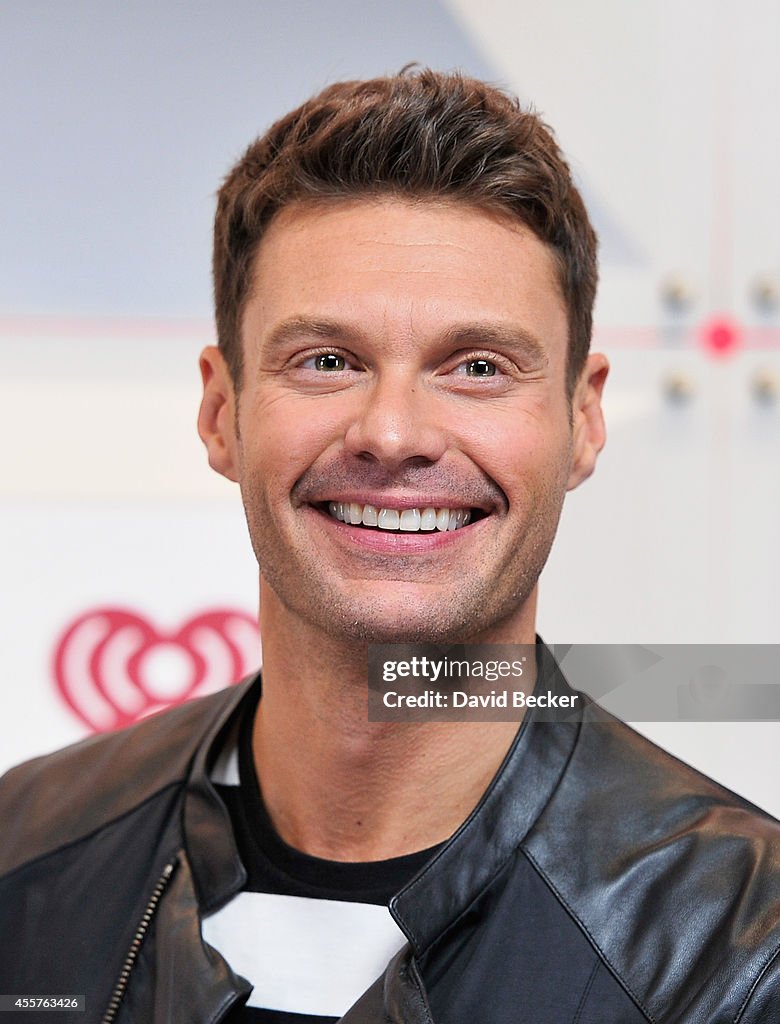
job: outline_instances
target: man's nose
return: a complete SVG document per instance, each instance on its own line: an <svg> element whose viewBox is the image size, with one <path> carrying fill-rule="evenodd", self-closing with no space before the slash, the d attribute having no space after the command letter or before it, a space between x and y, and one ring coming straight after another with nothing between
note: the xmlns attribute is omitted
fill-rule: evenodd
<svg viewBox="0 0 780 1024"><path fill-rule="evenodd" d="M419 380L402 373L377 378L373 386L364 392L360 406L345 435L345 445L350 454L374 460L389 470L394 470L407 463L434 463L442 457L448 446L448 433L441 404L441 397L431 393Z"/></svg>

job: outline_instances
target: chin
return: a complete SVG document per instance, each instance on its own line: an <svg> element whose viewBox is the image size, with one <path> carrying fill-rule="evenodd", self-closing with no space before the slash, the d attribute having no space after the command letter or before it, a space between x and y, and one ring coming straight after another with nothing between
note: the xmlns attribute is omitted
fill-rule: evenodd
<svg viewBox="0 0 780 1024"><path fill-rule="evenodd" d="M434 609L419 610L417 614L410 614L408 608L394 614L364 614L359 617L347 615L343 616L332 615L329 621L328 632L334 637L340 635L347 639L363 643L386 644L417 643L450 644L468 642L489 625L473 617L467 618L461 615L446 614L450 609L438 608Z"/></svg>
<svg viewBox="0 0 780 1024"><path fill-rule="evenodd" d="M416 627L406 624L381 624L358 621L349 624L344 632L350 639L365 643L382 644L437 643L454 642L450 633L440 633L423 624Z"/></svg>

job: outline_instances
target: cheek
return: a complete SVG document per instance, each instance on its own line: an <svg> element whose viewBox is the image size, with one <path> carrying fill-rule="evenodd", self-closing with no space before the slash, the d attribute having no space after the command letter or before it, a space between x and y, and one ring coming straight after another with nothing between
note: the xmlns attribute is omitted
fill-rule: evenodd
<svg viewBox="0 0 780 1024"><path fill-rule="evenodd" d="M516 407L499 416L475 422L464 442L474 461L503 488L508 497L527 491L537 479L546 488L557 488L558 481L568 479L572 447L572 439L567 410L563 409L552 415L544 402L530 402L521 409Z"/></svg>
<svg viewBox="0 0 780 1024"><path fill-rule="evenodd" d="M296 477L344 433L343 412L330 395L312 399L286 394L255 399L240 408L239 423L244 466L252 473L261 468L268 478L281 478ZM331 402L324 401L330 396Z"/></svg>

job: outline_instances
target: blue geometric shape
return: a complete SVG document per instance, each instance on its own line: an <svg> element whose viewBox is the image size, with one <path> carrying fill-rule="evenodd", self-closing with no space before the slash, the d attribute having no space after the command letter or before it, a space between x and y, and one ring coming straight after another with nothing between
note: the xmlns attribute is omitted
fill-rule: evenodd
<svg viewBox="0 0 780 1024"><path fill-rule="evenodd" d="M478 77L496 79L496 74L450 14L436 0L341 0L337 3L299 0L277 4L238 0L227 3L160 3L155 0L136 0L131 4L108 4L103 0L5 0L0 35L0 125L4 146L0 185L3 231L0 241L0 310L12 314L75 314L146 317L207 317L211 312L210 239L214 194L221 178L248 143L279 116L330 81L392 72L412 60L438 68L459 68ZM622 260L632 249L594 203L608 258L613 249Z"/></svg>

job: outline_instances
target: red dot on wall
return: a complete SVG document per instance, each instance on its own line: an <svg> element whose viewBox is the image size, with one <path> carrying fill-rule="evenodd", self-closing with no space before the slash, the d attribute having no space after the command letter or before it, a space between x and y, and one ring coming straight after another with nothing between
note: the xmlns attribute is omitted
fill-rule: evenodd
<svg viewBox="0 0 780 1024"><path fill-rule="evenodd" d="M723 317L716 317L705 324L701 331L701 340L704 348L713 356L728 356L739 346L740 334L737 325L727 318Z"/></svg>

